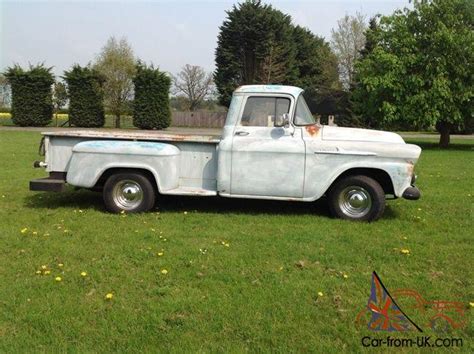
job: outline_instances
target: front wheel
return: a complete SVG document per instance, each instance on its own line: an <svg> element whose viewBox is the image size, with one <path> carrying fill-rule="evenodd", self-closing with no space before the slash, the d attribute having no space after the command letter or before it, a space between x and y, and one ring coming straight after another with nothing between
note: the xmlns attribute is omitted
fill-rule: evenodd
<svg viewBox="0 0 474 354"><path fill-rule="evenodd" d="M115 213L124 211L130 213L144 212L153 208L155 201L155 191L151 182L145 175L137 172L121 172L112 175L108 178L104 186L103 193L104 202L107 210Z"/></svg>
<svg viewBox="0 0 474 354"><path fill-rule="evenodd" d="M349 176L340 180L330 189L329 196L329 206L333 216L348 220L365 221L374 221L381 217L385 208L385 194L382 188L378 182L371 178L362 175L356 176Z"/></svg>

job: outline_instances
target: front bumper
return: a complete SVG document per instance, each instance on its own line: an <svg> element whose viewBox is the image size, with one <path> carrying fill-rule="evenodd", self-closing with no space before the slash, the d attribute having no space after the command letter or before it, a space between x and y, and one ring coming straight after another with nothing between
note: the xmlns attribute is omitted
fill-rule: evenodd
<svg viewBox="0 0 474 354"><path fill-rule="evenodd" d="M418 200L421 196L421 194L418 188L414 186L409 186L411 187L406 188L402 195L403 198L409 200Z"/></svg>

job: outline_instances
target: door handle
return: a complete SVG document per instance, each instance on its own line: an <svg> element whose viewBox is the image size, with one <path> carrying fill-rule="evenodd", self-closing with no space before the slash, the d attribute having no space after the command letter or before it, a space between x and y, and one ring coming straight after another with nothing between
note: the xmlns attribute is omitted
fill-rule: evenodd
<svg viewBox="0 0 474 354"><path fill-rule="evenodd" d="M233 135L240 136L245 136L249 135L249 132L243 131L238 131Z"/></svg>

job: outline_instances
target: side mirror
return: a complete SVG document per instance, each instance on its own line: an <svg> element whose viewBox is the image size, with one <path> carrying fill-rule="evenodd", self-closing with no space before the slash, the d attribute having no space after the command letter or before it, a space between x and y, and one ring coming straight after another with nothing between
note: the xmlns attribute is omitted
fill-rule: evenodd
<svg viewBox="0 0 474 354"><path fill-rule="evenodd" d="M288 128L290 124L289 114L287 113L282 114L284 115L275 118L274 126L277 127L283 127Z"/></svg>

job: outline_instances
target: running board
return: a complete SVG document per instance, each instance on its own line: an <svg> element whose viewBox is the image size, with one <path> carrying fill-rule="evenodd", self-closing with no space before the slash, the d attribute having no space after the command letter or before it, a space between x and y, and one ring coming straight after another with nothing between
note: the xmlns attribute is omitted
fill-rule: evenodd
<svg viewBox="0 0 474 354"><path fill-rule="evenodd" d="M213 190L204 189L200 188L184 187L181 187L174 189L160 192L163 194L170 195L178 195L197 196L217 196L217 192Z"/></svg>

